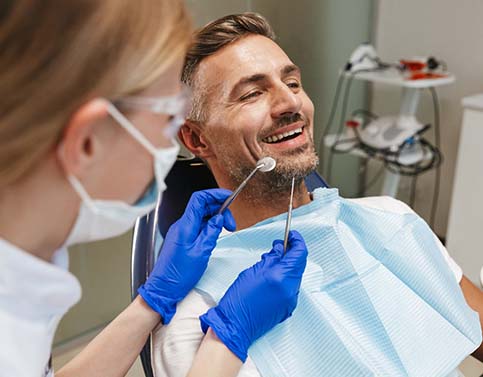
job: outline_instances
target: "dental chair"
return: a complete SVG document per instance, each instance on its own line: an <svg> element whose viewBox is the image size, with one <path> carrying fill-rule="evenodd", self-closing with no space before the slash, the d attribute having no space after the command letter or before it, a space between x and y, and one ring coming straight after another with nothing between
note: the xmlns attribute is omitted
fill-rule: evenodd
<svg viewBox="0 0 483 377"><path fill-rule="evenodd" d="M176 163L166 179L167 189L163 194L162 199L151 213L137 221L134 230L132 245L131 278L131 294L133 301L137 294L137 290L145 281L153 267L158 251L170 225L176 221L182 215L191 195L195 191L218 187L215 180L207 166L200 159L179 160ZM151 361L151 335L141 351L140 357L144 371L146 377L154 377ZM318 173L314 172L305 178L305 182L309 191L322 187L329 187Z"/></svg>

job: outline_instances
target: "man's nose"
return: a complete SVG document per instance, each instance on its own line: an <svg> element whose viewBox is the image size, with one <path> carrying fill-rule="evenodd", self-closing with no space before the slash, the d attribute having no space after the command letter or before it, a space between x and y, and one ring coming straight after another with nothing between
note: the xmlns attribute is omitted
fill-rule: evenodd
<svg viewBox="0 0 483 377"><path fill-rule="evenodd" d="M272 117L277 118L284 115L298 113L302 106L302 102L298 95L292 91L293 90L284 84L283 84L275 88L272 103Z"/></svg>

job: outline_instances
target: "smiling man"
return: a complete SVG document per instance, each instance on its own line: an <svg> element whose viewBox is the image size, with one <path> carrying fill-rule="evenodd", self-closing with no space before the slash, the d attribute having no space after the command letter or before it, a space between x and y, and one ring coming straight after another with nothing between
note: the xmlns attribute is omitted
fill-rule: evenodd
<svg viewBox="0 0 483 377"><path fill-rule="evenodd" d="M292 178L296 179L292 228L300 231L308 244L309 258L299 297L299 304L292 317L255 343L239 375L244 377L267 376L448 376L461 360L481 345L481 330L477 315L468 305L481 313L483 300L480 291L468 281L426 224L404 204L391 198L370 198L347 200L339 197L336 189L320 189L308 194L303 178L316 168L318 160L314 149L313 132L314 106L303 89L300 70L274 41L274 34L266 20L258 15L248 13L224 17L209 24L199 32L185 62L183 80L193 89L194 105L189 119L180 131L180 138L188 149L207 162L219 186L234 190L252 170L260 157L271 156L277 161L276 169L267 173L257 173L230 208L237 222L237 231L220 238L207 271L195 290L179 305L176 315L170 324L159 329L154 336L153 358L156 376L185 376L207 328L205 317L199 321L198 316L215 305L231 282L244 268L259 259L269 240L282 237Z"/></svg>
<svg viewBox="0 0 483 377"><path fill-rule="evenodd" d="M247 15L242 22L252 23L261 33L253 34L222 21L208 26L197 35L200 42L188 53L183 78L194 90L194 107L189 121L182 131L182 138L188 148L208 163L219 186L234 189L250 173L258 159L264 156L272 156L277 162L277 168L269 173L256 175L231 208L237 219L238 230L244 228L268 217L285 211L288 203L286 192L294 175L299 183L299 189L294 199L297 206L307 203L311 200L303 184L303 178L316 168L318 162L313 141L313 124L314 106L302 87L300 70L274 41L274 34L265 20ZM251 203L251 210L246 214L245 203Z"/></svg>

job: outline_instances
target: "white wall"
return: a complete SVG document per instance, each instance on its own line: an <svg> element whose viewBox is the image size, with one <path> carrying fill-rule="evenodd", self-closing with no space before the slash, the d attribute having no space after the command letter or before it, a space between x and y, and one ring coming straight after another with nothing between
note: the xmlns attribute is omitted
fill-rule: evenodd
<svg viewBox="0 0 483 377"><path fill-rule="evenodd" d="M441 190L435 227L436 231L439 235L446 235L447 221L462 117L461 98L465 96L483 91L483 0L379 0L377 6L375 42L378 53L383 60L394 61L402 57L433 55L446 61L450 71L456 75L456 82L450 86L443 87L438 89L442 110L441 138L444 161L442 168ZM379 86L373 91L372 110L378 113L391 113L398 110L399 93L397 89ZM424 175L419 181L415 209L428 220L433 189L434 176L431 172ZM432 122L432 107L429 96L426 92L420 104L420 120ZM481 171L474 174L483 174L483 166ZM408 184L406 180L406 192Z"/></svg>
<svg viewBox="0 0 483 377"><path fill-rule="evenodd" d="M235 13L239 13L249 11L251 7L251 0L185 0L185 3L191 12L196 27L200 27L211 21L223 16Z"/></svg>

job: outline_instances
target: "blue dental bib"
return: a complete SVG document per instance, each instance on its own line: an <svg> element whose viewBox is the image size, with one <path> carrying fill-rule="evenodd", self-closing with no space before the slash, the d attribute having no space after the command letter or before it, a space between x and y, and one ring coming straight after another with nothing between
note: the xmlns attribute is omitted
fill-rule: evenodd
<svg viewBox="0 0 483 377"><path fill-rule="evenodd" d="M248 352L263 377L360 376L414 376L421 377L448 376L460 362L481 344L481 333L478 315L468 307L457 282L435 241L433 233L424 221L415 214L397 214L363 206L339 197L336 189L319 189L314 192L314 201L293 211L292 227L303 235L308 247L309 258L302 282L297 308L291 317L277 326L253 344ZM241 271L257 262L262 254L270 249L272 241L283 237L286 215L283 214L221 238L212 256L207 270L197 287L218 302Z"/></svg>

